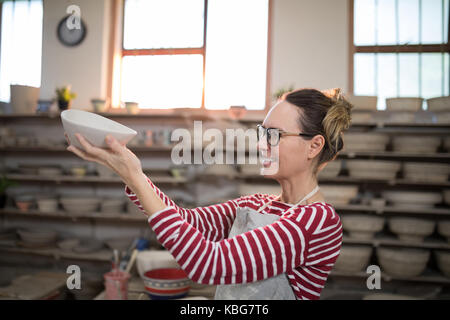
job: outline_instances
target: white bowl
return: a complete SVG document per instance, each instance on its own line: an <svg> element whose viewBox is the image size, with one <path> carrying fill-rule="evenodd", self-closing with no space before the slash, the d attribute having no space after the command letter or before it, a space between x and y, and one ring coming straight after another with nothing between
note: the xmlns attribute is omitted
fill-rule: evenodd
<svg viewBox="0 0 450 320"><path fill-rule="evenodd" d="M334 268L339 271L347 272L351 273L363 271L367 266L370 260L373 249L371 246L361 245L350 245L346 244L341 247L339 256L335 263Z"/></svg>
<svg viewBox="0 0 450 320"><path fill-rule="evenodd" d="M377 109L377 101L378 97L376 96L362 96L348 95L347 100L353 105L355 110L376 111ZM353 119L353 115L352 113L352 117Z"/></svg>
<svg viewBox="0 0 450 320"><path fill-rule="evenodd" d="M57 233L53 231L47 230L36 229L30 230L22 229L17 231L20 237L24 242L36 244L49 244L55 242L57 237Z"/></svg>
<svg viewBox="0 0 450 320"><path fill-rule="evenodd" d="M375 233L381 231L383 228L385 219L382 217L365 214L347 214L342 216L342 222L344 230L348 232L351 238L360 239L371 239L374 237Z"/></svg>
<svg viewBox="0 0 450 320"><path fill-rule="evenodd" d="M60 202L65 210L72 213L82 213L93 212L97 211L100 201L100 199L91 197L65 197L67 198L62 198L61 197Z"/></svg>
<svg viewBox="0 0 450 320"><path fill-rule="evenodd" d="M429 153L434 153L437 149L441 143L441 138L432 136L412 136L408 135L406 136L397 136L393 138L393 150L400 152L405 152L422 153L420 152Z"/></svg>
<svg viewBox="0 0 450 320"><path fill-rule="evenodd" d="M329 184L320 186L320 189L323 194L325 198L325 201L331 204L336 205L344 205L348 204L351 200L357 196L358 190L358 186L350 185L327 185Z"/></svg>
<svg viewBox="0 0 450 320"><path fill-rule="evenodd" d="M405 163L403 167L404 174L404 178L413 181L418 181L441 182L446 182L450 173L450 167L448 164L432 163L420 163L413 162L409 163Z"/></svg>
<svg viewBox="0 0 450 320"><path fill-rule="evenodd" d="M127 144L134 136L138 135L136 131L125 126L119 123L94 113L73 109L69 110L65 110L61 113L61 117L64 129L68 136L71 144L79 148L83 148L74 134L79 133L86 138L89 142L95 146L105 148L107 147L105 140L106 135L110 134L122 143Z"/></svg>
<svg viewBox="0 0 450 320"><path fill-rule="evenodd" d="M427 102L428 110L431 111L435 112L446 111L450 111L450 96L442 96L444 97L439 97L428 99L427 98Z"/></svg>
<svg viewBox="0 0 450 320"><path fill-rule="evenodd" d="M434 252L435 254L436 260L438 267L443 274L447 277L450 277L450 252L446 251L439 250Z"/></svg>
<svg viewBox="0 0 450 320"><path fill-rule="evenodd" d="M406 191L394 191L386 191L382 193L384 198L395 206L399 207L410 208L432 208L436 204L442 202L442 194L437 192Z"/></svg>
<svg viewBox="0 0 450 320"><path fill-rule="evenodd" d="M359 178L364 179L381 179L390 180L395 179L396 175L399 170L401 166L400 162L393 161L373 160L347 160L346 162L349 173L351 177Z"/></svg>
<svg viewBox="0 0 450 320"><path fill-rule="evenodd" d="M165 250L143 250L138 252L136 259L136 264L139 275L142 277L145 272L150 270L162 268L180 268L178 264L174 258L169 251Z"/></svg>
<svg viewBox="0 0 450 320"><path fill-rule="evenodd" d="M400 248L394 248L378 247L377 252L378 262L380 263L382 271L392 276L404 278L419 276L425 269L430 256L430 251L422 249Z"/></svg>
<svg viewBox="0 0 450 320"><path fill-rule="evenodd" d="M450 243L450 220L440 220L439 222L438 220L437 227L438 233L444 237L446 237L448 242Z"/></svg>
<svg viewBox="0 0 450 320"><path fill-rule="evenodd" d="M364 111L362 112L352 112L351 119L351 123L354 124L361 124L370 123L374 122L374 119L373 112L368 111Z"/></svg>
<svg viewBox="0 0 450 320"><path fill-rule="evenodd" d="M123 199L103 199L101 203L101 207L100 211L103 213L118 213L123 212L124 204L124 203Z"/></svg>
<svg viewBox="0 0 450 320"><path fill-rule="evenodd" d="M58 209L58 200L55 198L40 198L42 199L37 199L37 204L39 211L44 212L56 212Z"/></svg>
<svg viewBox="0 0 450 320"><path fill-rule="evenodd" d="M450 124L450 112L437 112L435 113L436 117L436 122L439 124Z"/></svg>
<svg viewBox="0 0 450 320"><path fill-rule="evenodd" d="M387 123L395 123L406 124L415 123L416 117L416 112L406 111L392 111L394 112L390 112L385 121Z"/></svg>
<svg viewBox="0 0 450 320"><path fill-rule="evenodd" d="M407 97L403 98L390 98L386 99L386 110L391 111L418 111L422 109L423 99L423 98L410 97L406 98Z"/></svg>
<svg viewBox="0 0 450 320"><path fill-rule="evenodd" d="M434 220L416 218L406 217L393 217L388 220L388 225L390 230L397 235L399 239L403 241L410 242L418 243L423 242L424 238L432 234L434 231L436 223Z"/></svg>
<svg viewBox="0 0 450 320"><path fill-rule="evenodd" d="M361 133L353 132L344 134L344 150L348 152L363 151L385 151L387 145L389 141L389 136L385 134L373 133Z"/></svg>
<svg viewBox="0 0 450 320"><path fill-rule="evenodd" d="M332 178L337 177L341 169L342 164L342 160L334 160L327 163L324 169L318 173L319 178Z"/></svg>

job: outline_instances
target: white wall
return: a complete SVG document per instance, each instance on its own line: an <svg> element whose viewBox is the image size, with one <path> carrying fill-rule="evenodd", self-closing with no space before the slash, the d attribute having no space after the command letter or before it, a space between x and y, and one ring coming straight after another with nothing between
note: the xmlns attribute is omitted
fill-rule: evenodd
<svg viewBox="0 0 450 320"><path fill-rule="evenodd" d="M109 31L108 25L110 0L79 0L73 1L51 0L44 0L44 11L42 59L41 99L49 99L54 97L56 87L72 84L72 89L78 96L73 102L73 108L82 108L91 107L90 99L105 97L107 85L107 65L106 54L108 49ZM81 16L87 27L87 36L79 46L73 47L66 47L58 41L56 32L59 21L66 15L66 9L71 3L79 6L81 10Z"/></svg>
<svg viewBox="0 0 450 320"><path fill-rule="evenodd" d="M348 0L273 0L272 41L272 55L270 87L272 92L280 88L292 84L296 87L312 87L320 89L340 87L347 91L348 83ZM65 14L65 9L72 1L44 0L44 29L41 99L52 98L55 87L70 83L78 94L73 107L78 108L90 107L90 98L105 97L107 81L107 54L109 35L109 12L110 0L77 0L75 4L80 5L82 17L86 22L88 31L87 38L79 47L68 48L59 43L56 36L56 28L59 21Z"/></svg>
<svg viewBox="0 0 450 320"><path fill-rule="evenodd" d="M349 39L348 30L348 0L273 0L273 17L271 81L271 91L293 84L296 88L303 87L311 87L321 89L340 87L347 91L348 83L348 43Z"/></svg>

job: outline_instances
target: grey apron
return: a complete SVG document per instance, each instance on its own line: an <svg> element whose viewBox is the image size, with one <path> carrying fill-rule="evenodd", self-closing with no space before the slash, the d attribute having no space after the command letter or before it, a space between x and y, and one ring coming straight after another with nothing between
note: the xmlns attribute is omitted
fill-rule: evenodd
<svg viewBox="0 0 450 320"><path fill-rule="evenodd" d="M217 285L215 296L215 300L297 300L286 274L283 273L276 276L250 283L242 284ZM228 237L231 238L235 236L273 223L282 217L274 214L263 214L259 213L264 208L271 203L269 202L257 211L247 207L237 209L236 216ZM287 210L289 211L293 209L298 205L312 196L319 189L317 185L311 192L295 205Z"/></svg>
<svg viewBox="0 0 450 320"><path fill-rule="evenodd" d="M216 300L237 300L241 299L248 300L295 300L296 298L290 285L287 277L284 273L273 277L255 282L243 284L217 285L215 297ZM237 214L229 235L230 238L240 234L266 225L271 224L281 217L273 214L262 214L250 208L242 208L235 213Z"/></svg>

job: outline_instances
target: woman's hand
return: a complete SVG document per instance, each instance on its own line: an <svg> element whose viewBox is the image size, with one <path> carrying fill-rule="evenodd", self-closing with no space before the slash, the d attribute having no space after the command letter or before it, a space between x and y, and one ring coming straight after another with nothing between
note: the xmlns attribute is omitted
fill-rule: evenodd
<svg viewBox="0 0 450 320"><path fill-rule="evenodd" d="M76 136L82 146L83 146L84 150L82 150L70 144L70 142L66 134L65 135L69 144L68 151L72 152L84 160L95 162L110 168L118 174L126 184L132 187L136 179L141 179L143 175L142 167L140 161L126 146L110 135L106 137L105 141L109 148L109 149L98 148L90 144L82 135L77 133Z"/></svg>

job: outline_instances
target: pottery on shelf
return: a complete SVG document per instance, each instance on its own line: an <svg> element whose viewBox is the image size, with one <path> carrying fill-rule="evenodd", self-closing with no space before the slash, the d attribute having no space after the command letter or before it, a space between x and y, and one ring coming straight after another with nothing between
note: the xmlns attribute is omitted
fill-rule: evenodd
<svg viewBox="0 0 450 320"><path fill-rule="evenodd" d="M376 251L379 262L383 271L392 276L403 278L415 277L421 275L426 268L430 255L430 251L423 249L401 248L396 248L378 247Z"/></svg>
<svg viewBox="0 0 450 320"><path fill-rule="evenodd" d="M434 231L436 223L434 220L424 219L420 218L404 217L393 217L388 220L388 225L390 230L397 235L400 240L403 241L413 243L419 243L423 242L424 238L431 235Z"/></svg>
<svg viewBox="0 0 450 320"><path fill-rule="evenodd" d="M383 229L385 221L383 217L365 214L347 214L342 216L342 222L344 230L348 232L351 238L360 239L364 239L368 240L373 238L375 234Z"/></svg>
<svg viewBox="0 0 450 320"><path fill-rule="evenodd" d="M386 110L391 111L418 111L422 109L423 99L424 98L412 97L404 97L400 98L387 98L386 101Z"/></svg>

